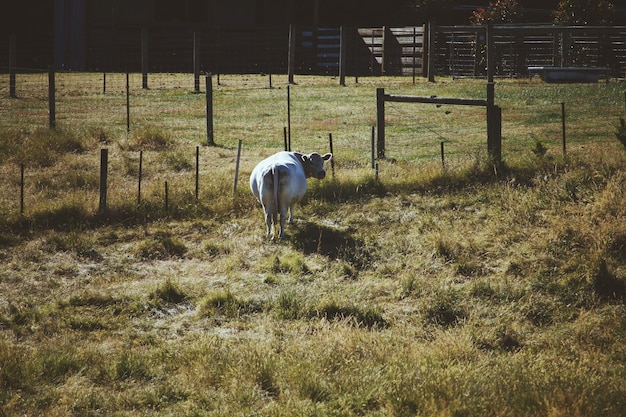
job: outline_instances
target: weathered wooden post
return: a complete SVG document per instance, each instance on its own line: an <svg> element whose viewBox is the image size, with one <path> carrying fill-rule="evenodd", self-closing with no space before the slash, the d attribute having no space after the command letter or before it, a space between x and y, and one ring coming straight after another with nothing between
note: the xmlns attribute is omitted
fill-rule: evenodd
<svg viewBox="0 0 626 417"><path fill-rule="evenodd" d="M210 73L206 77L206 112L207 134L207 141L209 146L215 146L214 138L213 115L213 97L212 78Z"/></svg>
<svg viewBox="0 0 626 417"><path fill-rule="evenodd" d="M196 94L200 93L200 35L198 31L193 31L193 60L194 82L194 91Z"/></svg>
<svg viewBox="0 0 626 417"><path fill-rule="evenodd" d="M142 89L148 89L148 79L149 57L149 36L148 29L144 27L141 30L141 58L142 80Z"/></svg>
<svg viewBox="0 0 626 417"><path fill-rule="evenodd" d="M435 50L436 28L436 22L428 22L427 47L427 70L428 82L435 82Z"/></svg>
<svg viewBox="0 0 626 417"><path fill-rule="evenodd" d="M493 24L489 23L486 27L486 53L487 69L487 73L488 83L494 83L495 61L495 55L493 33ZM489 100L489 89L487 99ZM493 105L493 102L487 103Z"/></svg>
<svg viewBox="0 0 626 417"><path fill-rule="evenodd" d="M377 151L377 155L378 159L383 159L385 156L385 95L384 88L377 88Z"/></svg>
<svg viewBox="0 0 626 417"><path fill-rule="evenodd" d="M496 165L501 165L501 108L495 105L491 106L488 105L487 107L488 133L487 131L488 137L487 141L488 143L488 154Z"/></svg>
<svg viewBox="0 0 626 417"><path fill-rule="evenodd" d="M16 39L15 35L10 35L9 42L9 94L11 98L16 98L16 76L15 72L16 64Z"/></svg>
<svg viewBox="0 0 626 417"><path fill-rule="evenodd" d="M48 68L48 79L49 83L48 90L49 114L49 127L53 130L56 126L56 120L55 97L55 73L54 66L50 65Z"/></svg>
<svg viewBox="0 0 626 417"><path fill-rule="evenodd" d="M381 46L382 44L381 57L381 75L386 75L387 68L386 61L387 43L388 37L387 35L388 29L385 25L382 28L382 41Z"/></svg>
<svg viewBox="0 0 626 417"><path fill-rule="evenodd" d="M488 80L487 85L487 140L488 154L496 165L501 165L501 108L495 105L495 85L494 81L495 67L495 52L493 30L493 24L489 23L486 28L487 58L487 76Z"/></svg>
<svg viewBox="0 0 626 417"><path fill-rule="evenodd" d="M296 24L291 24L289 28L288 51L288 84L294 84L295 55L296 49Z"/></svg>
<svg viewBox="0 0 626 417"><path fill-rule="evenodd" d="M348 29L344 26L340 26L340 45L339 68L339 77L341 86L346 86L345 81L347 69L347 59L348 37Z"/></svg>
<svg viewBox="0 0 626 417"><path fill-rule="evenodd" d="M107 206L107 194L108 188L107 184L108 178L108 149L104 148L101 149L100 172L100 190L99 207L99 211L101 214L106 212Z"/></svg>
<svg viewBox="0 0 626 417"><path fill-rule="evenodd" d="M412 54L412 83L415 84L416 80L416 27L413 27L413 33Z"/></svg>

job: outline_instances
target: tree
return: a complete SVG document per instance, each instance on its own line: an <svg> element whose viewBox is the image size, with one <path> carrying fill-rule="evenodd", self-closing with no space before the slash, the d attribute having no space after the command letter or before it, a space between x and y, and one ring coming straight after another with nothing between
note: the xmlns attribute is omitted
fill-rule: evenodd
<svg viewBox="0 0 626 417"><path fill-rule="evenodd" d="M523 9L517 0L497 0L494 2L490 2L488 8L479 8L473 12L470 18L470 24L479 25L490 23L515 23L523 21Z"/></svg>
<svg viewBox="0 0 626 417"><path fill-rule="evenodd" d="M555 22L568 25L611 25L613 22L613 17L616 11L613 3L607 0L560 0L555 13Z"/></svg>

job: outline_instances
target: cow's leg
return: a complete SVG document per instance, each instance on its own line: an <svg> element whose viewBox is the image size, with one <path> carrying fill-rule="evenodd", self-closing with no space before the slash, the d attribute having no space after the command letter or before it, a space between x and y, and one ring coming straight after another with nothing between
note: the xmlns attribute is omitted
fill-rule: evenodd
<svg viewBox="0 0 626 417"><path fill-rule="evenodd" d="M276 227L278 224L278 212L275 210L274 209L272 216L272 222L273 226L272 227L273 235L275 238L276 234Z"/></svg>
<svg viewBox="0 0 626 417"><path fill-rule="evenodd" d="M283 238L284 236L285 223L287 216L288 206L283 204L280 208L280 237Z"/></svg>
<svg viewBox="0 0 626 417"><path fill-rule="evenodd" d="M293 223L294 215L294 210L296 203L293 203L289 208L289 223L291 224Z"/></svg>
<svg viewBox="0 0 626 417"><path fill-rule="evenodd" d="M265 212L266 232L266 236L269 240L272 230L272 226L273 222L272 221L273 215L270 211L266 209Z"/></svg>

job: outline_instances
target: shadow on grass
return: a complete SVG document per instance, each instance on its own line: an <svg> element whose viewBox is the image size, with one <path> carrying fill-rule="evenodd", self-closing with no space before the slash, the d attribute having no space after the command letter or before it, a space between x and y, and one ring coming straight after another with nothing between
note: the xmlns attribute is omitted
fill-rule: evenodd
<svg viewBox="0 0 626 417"><path fill-rule="evenodd" d="M371 263L374 253L366 245L363 241L353 236L352 230L345 230L309 222L301 223L295 225L295 229L291 234L290 240L295 247L306 254L317 253L330 258L342 260L359 269L365 268Z"/></svg>

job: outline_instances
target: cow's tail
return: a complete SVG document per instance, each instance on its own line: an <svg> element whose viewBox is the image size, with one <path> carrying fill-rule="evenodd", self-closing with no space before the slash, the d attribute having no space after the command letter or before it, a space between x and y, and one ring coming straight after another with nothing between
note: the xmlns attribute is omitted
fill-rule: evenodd
<svg viewBox="0 0 626 417"><path fill-rule="evenodd" d="M279 186L278 169L275 165L272 169L273 179L274 195L273 193L274 199L274 203L275 211L278 215L279 209L278 200L279 190Z"/></svg>

